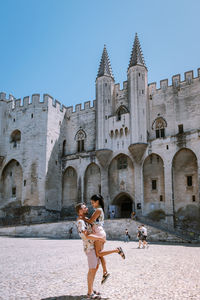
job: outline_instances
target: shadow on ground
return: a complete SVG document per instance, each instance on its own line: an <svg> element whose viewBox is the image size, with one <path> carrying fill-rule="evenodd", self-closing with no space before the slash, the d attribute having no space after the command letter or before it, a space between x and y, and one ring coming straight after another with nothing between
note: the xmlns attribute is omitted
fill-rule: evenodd
<svg viewBox="0 0 200 300"><path fill-rule="evenodd" d="M83 300L87 299L87 296L85 295L81 295L77 296L79 295L75 296L65 295L63 296L54 297L44 298L40 299L43 300ZM109 298L106 298L102 297L98 299L105 300L109 300Z"/></svg>

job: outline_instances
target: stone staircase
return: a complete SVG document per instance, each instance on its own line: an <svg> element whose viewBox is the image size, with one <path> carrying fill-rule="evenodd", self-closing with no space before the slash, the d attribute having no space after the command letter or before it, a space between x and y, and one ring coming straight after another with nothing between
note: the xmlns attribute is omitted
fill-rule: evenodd
<svg viewBox="0 0 200 300"><path fill-rule="evenodd" d="M162 223L161 224L157 222L151 220L145 217L138 217L138 222L145 225L155 227L153 228L157 228L165 232L167 232L176 236L190 243L200 243L200 232L198 232L197 230L189 229L191 230L185 229L186 230L176 227L171 227L166 224Z"/></svg>

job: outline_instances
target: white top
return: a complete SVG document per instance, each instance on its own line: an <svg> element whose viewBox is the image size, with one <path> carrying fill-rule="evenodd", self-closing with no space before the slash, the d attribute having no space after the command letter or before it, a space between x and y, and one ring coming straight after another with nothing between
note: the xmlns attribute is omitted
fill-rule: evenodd
<svg viewBox="0 0 200 300"><path fill-rule="evenodd" d="M94 241L92 240L87 239L83 233L83 231L87 230L89 232L87 233L92 233L91 225L85 222L84 220L80 219L77 222L77 227L79 235L81 238L83 242L83 245L84 251L86 254L90 252L90 251L94 249Z"/></svg>
<svg viewBox="0 0 200 300"><path fill-rule="evenodd" d="M142 234L145 236L147 236L147 231L146 227L143 226L142 229Z"/></svg>
<svg viewBox="0 0 200 300"><path fill-rule="evenodd" d="M95 210L95 211L98 210L102 211L101 212L99 216L94 222L94 224L96 224L98 226L102 226L103 228L104 222L104 213L102 208L100 207L96 209Z"/></svg>

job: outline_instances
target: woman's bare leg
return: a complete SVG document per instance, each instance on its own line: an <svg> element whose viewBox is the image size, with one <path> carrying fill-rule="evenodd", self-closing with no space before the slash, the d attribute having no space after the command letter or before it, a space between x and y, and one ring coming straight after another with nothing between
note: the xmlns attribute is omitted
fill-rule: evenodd
<svg viewBox="0 0 200 300"><path fill-rule="evenodd" d="M96 255L99 257L98 253L101 251L102 251L104 245L105 244L97 240L94 242ZM106 262L104 257L100 257L102 268L103 270L103 274L107 273Z"/></svg>
<svg viewBox="0 0 200 300"><path fill-rule="evenodd" d="M119 249L114 249L116 250L112 250L104 251L100 250L97 254L97 256L101 258L101 257L115 253L119 253L120 252ZM103 242L104 244L105 240L102 238L100 238L94 234L91 234L87 235L87 238L91 240L95 240L97 243L98 241L102 243Z"/></svg>

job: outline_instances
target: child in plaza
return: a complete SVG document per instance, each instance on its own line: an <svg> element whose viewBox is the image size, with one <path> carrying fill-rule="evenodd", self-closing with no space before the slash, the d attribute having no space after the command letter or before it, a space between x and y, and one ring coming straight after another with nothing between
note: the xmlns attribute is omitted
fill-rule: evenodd
<svg viewBox="0 0 200 300"><path fill-rule="evenodd" d="M100 258L103 270L103 277L101 282L102 284L106 281L110 274L108 272L106 266L106 262L104 256L107 255L114 253L118 253L123 259L125 259L125 255L121 247L119 247L115 250L103 251L104 244L106 241L106 234L103 227L104 223L104 201L102 196L100 195L93 195L91 198L91 203L95 211L94 212L90 219L85 218L84 220L89 223L92 224L92 234L87 235L87 238L91 238L96 241L95 242L95 247L96 255ZM102 242L102 237L104 240L104 242Z"/></svg>

